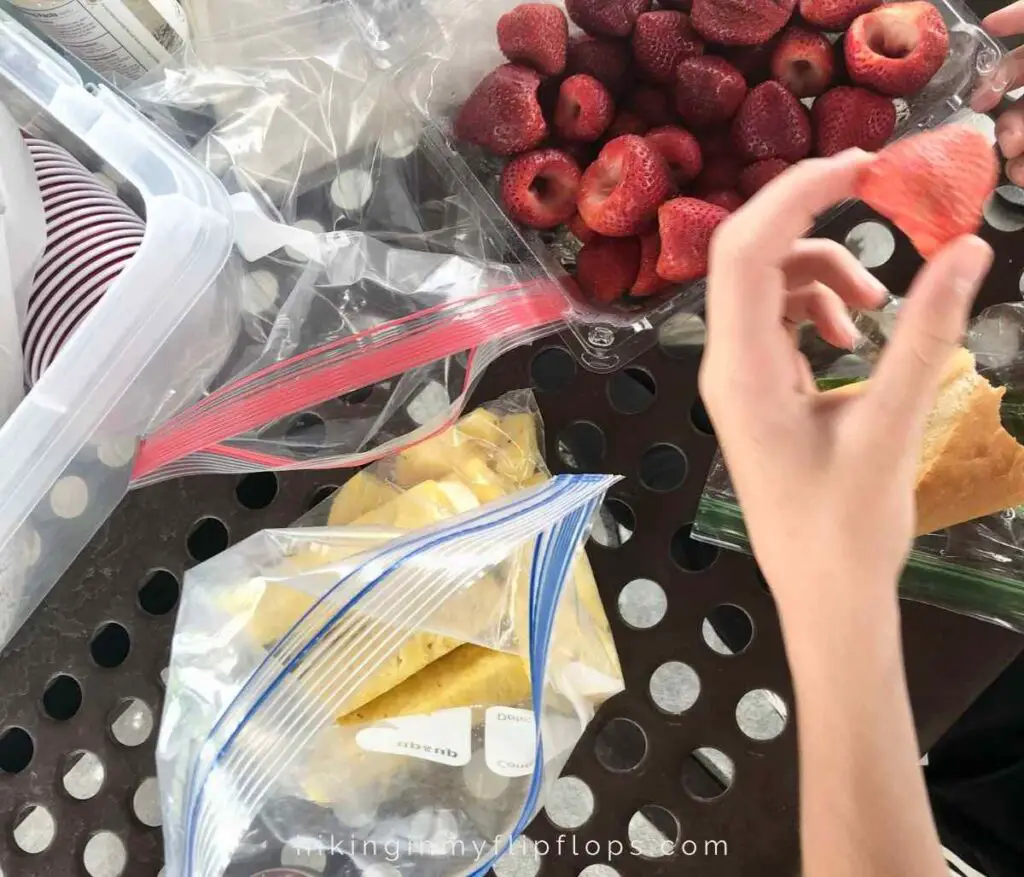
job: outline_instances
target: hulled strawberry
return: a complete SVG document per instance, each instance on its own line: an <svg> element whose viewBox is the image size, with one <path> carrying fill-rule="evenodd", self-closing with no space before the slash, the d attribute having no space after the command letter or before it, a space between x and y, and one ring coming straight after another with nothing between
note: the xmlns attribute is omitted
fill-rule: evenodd
<svg viewBox="0 0 1024 877"><path fill-rule="evenodd" d="M613 95L619 94L627 84L631 59L628 43L610 39L598 38L583 34L573 36L569 41L567 50L566 71L569 75L580 73L587 74L601 81Z"/></svg>
<svg viewBox="0 0 1024 877"><path fill-rule="evenodd" d="M797 0L693 0L691 15L691 21L696 30L708 41L729 46L754 46L764 43L781 30L792 16Z"/></svg>
<svg viewBox="0 0 1024 877"><path fill-rule="evenodd" d="M686 59L677 66L676 93L676 109L685 123L696 128L707 127L727 122L733 118L747 94L747 86L741 73L724 59L710 56Z"/></svg>
<svg viewBox="0 0 1024 877"><path fill-rule="evenodd" d="M658 209L658 219L661 249L656 271L663 279L678 282L688 282L706 275L711 237L717 227L729 214L726 209L695 198L681 197L668 201Z"/></svg>
<svg viewBox="0 0 1024 877"><path fill-rule="evenodd" d="M772 56L771 69L773 78L799 98L812 97L822 94L833 81L835 67L833 46L823 34L800 27L792 26L783 32Z"/></svg>
<svg viewBox="0 0 1024 877"><path fill-rule="evenodd" d="M611 124L614 114L614 104L608 91L600 81L585 74L576 74L565 79L560 86L558 100L554 115L554 125L559 135L567 140L590 142L599 139Z"/></svg>
<svg viewBox="0 0 1024 877"><path fill-rule="evenodd" d="M597 236L585 244L577 255L576 272L575 278L582 292L590 299L602 303L611 303L628 293L637 279L640 267L641 247L638 237L611 238Z"/></svg>
<svg viewBox="0 0 1024 877"><path fill-rule="evenodd" d="M456 119L454 129L458 138L485 148L498 155L511 155L531 149L539 144L547 134L547 128L537 96L537 89L541 81L540 75L532 69L507 63L488 74L474 90L463 105Z"/></svg>
<svg viewBox="0 0 1024 877"><path fill-rule="evenodd" d="M597 233L590 229L577 213L568 221L568 226L569 230L581 243L585 244L597 237Z"/></svg>
<svg viewBox="0 0 1024 877"><path fill-rule="evenodd" d="M660 10L641 14L637 19L632 35L632 45L635 67L653 82L664 84L674 83L678 63L686 58L702 55L704 48L704 43L691 25L686 13L670 10Z"/></svg>
<svg viewBox="0 0 1024 877"><path fill-rule="evenodd" d="M541 3L523 3L500 17L497 24L498 47L509 61L532 67L542 74L550 76L561 73L565 69L568 38L568 24L564 13L558 6Z"/></svg>
<svg viewBox="0 0 1024 877"><path fill-rule="evenodd" d="M750 162L771 158L780 158L786 161L795 162L807 156L811 148L811 129L807 111L793 94L777 82L769 81L751 90L737 114L733 124L733 143L740 157Z"/></svg>
<svg viewBox="0 0 1024 877"><path fill-rule="evenodd" d="M811 115L815 153L820 156L830 156L849 148L859 148L869 151L877 151L885 145L894 132L897 118L895 106L890 98L863 88L841 86L832 89L819 97L812 106Z"/></svg>
<svg viewBox="0 0 1024 877"><path fill-rule="evenodd" d="M684 129L677 126L665 126L650 130L644 138L656 149L666 162L677 186L682 187L694 180L700 174L702 167L701 149L695 137Z"/></svg>
<svg viewBox="0 0 1024 877"><path fill-rule="evenodd" d="M538 229L550 229L567 222L575 215L577 193L581 177L579 167L569 156L557 149L543 149L525 153L514 158L507 164L501 176L500 184L502 200L509 215L521 224Z"/></svg>
<svg viewBox="0 0 1024 877"><path fill-rule="evenodd" d="M651 0L566 0L566 10L570 18L585 32L594 36L627 37L632 31L639 16L651 8Z"/></svg>
<svg viewBox="0 0 1024 877"><path fill-rule="evenodd" d="M883 0L799 0L799 12L804 21L813 26L828 31L837 32L846 30L856 17L880 5Z"/></svg>
<svg viewBox="0 0 1024 877"><path fill-rule="evenodd" d="M757 162L743 169L739 176L738 187L740 193L746 198L750 198L764 186L789 167L789 163L781 159L773 158Z"/></svg>

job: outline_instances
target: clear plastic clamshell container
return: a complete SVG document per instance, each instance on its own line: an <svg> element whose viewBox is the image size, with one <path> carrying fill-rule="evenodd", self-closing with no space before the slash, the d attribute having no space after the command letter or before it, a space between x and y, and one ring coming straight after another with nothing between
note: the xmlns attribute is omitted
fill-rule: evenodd
<svg viewBox="0 0 1024 877"><path fill-rule="evenodd" d="M0 10L0 99L25 131L63 145L92 171L100 171L117 183L119 196L146 220L145 238L138 252L0 430L0 648L6 645L110 514L128 488L138 437L155 423L189 403L229 351L237 329L238 304L223 270L232 250L233 231L227 194L216 180L112 91L86 88L73 68Z"/></svg>
<svg viewBox="0 0 1024 877"><path fill-rule="evenodd" d="M659 326L679 311L699 312L703 306L704 280L678 286L660 296L601 308L578 297L574 282L565 282L572 271L579 244L566 230L538 233L516 225L504 215L498 194L498 177L504 161L458 141L451 134L453 121L462 103L486 73L506 61L498 49L495 33L498 18L522 0L426 0L425 6L448 51L445 60L432 70L428 98L432 129L428 134L454 155L452 168L478 195L501 226L517 256L533 262L539 271L563 285L572 304L567 319L569 340L584 366L596 371L610 371L624 364L655 343ZM894 138L942 124L969 107L972 94L996 75L1003 52L1001 46L984 33L972 11L955 0L933 0L950 28L949 58L924 90L909 100L896 99L898 119ZM375 12L371 40L393 50L409 30L404 9L387 22L385 14ZM570 21L570 35L578 30Z"/></svg>

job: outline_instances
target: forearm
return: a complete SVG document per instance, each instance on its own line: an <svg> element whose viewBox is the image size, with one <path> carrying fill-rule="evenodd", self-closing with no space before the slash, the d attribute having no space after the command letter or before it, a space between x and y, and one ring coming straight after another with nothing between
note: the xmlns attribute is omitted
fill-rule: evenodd
<svg viewBox="0 0 1024 877"><path fill-rule="evenodd" d="M853 583L837 606L835 588L825 600L781 610L797 702L801 782L801 827L804 874L810 877L943 877L947 874L924 783L903 668L898 605L894 597L881 607L876 597Z"/></svg>

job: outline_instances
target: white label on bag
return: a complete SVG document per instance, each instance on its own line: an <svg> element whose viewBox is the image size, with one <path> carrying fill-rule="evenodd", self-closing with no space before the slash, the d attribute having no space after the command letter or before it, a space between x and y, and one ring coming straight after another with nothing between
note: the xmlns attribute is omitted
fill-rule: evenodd
<svg viewBox="0 0 1024 877"><path fill-rule="evenodd" d="M471 738L472 710L466 706L417 716L398 717L361 730L356 734L356 744L368 751L412 757L452 766L463 766L469 762L471 754Z"/></svg>
<svg viewBox="0 0 1024 877"><path fill-rule="evenodd" d="M485 760L488 767L493 773L506 777L517 777L531 774L534 769L537 745L535 716L532 711L506 707L489 707L485 714Z"/></svg>

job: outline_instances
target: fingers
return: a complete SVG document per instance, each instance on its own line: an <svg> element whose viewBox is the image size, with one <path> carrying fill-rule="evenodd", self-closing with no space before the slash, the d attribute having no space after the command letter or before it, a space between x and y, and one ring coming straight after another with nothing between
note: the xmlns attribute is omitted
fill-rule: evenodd
<svg viewBox="0 0 1024 877"><path fill-rule="evenodd" d="M859 334L840 295L832 289L820 282L813 282L790 293L784 318L796 324L808 321L813 323L819 335L832 346L842 349L852 349L858 339Z"/></svg>
<svg viewBox="0 0 1024 877"><path fill-rule="evenodd" d="M1012 107L1004 112L996 122L995 133L1000 150L1005 158L1010 159L1016 158L1024 153L1024 105Z"/></svg>
<svg viewBox="0 0 1024 877"><path fill-rule="evenodd" d="M918 442L928 415L933 407L945 366L964 333L974 298L991 264L993 251L985 242L973 236L962 236L940 251L919 273L900 312L892 339L883 354L870 383L865 399L865 425L879 434L879 438L895 447Z"/></svg>
<svg viewBox="0 0 1024 877"><path fill-rule="evenodd" d="M1024 0L1017 1L987 16L982 22L982 26L992 37L1007 37L1024 33Z"/></svg>
<svg viewBox="0 0 1024 877"><path fill-rule="evenodd" d="M879 308L885 300L887 292L885 286L866 269L849 250L835 241L824 239L804 239L795 242L783 268L788 288L794 290L816 282L832 289L849 307L867 309Z"/></svg>

